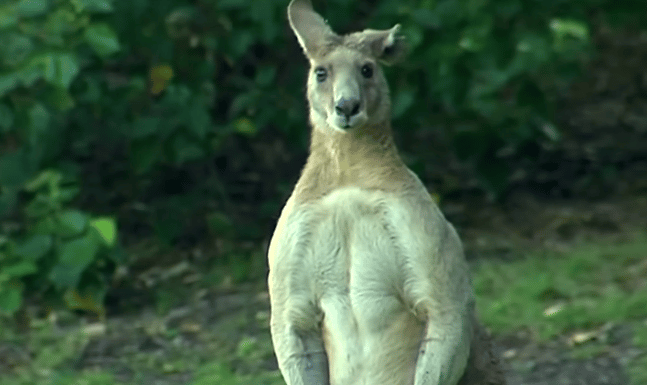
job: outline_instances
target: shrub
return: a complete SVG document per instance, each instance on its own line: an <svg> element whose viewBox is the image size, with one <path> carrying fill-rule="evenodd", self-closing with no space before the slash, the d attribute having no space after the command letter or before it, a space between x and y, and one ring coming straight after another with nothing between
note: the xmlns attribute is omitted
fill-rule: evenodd
<svg viewBox="0 0 647 385"><path fill-rule="evenodd" d="M147 203L162 238L173 239L183 224L176 217L192 210L206 222L223 211L224 204L205 212L198 202L213 194L198 183L209 178L199 174L193 190L177 182L169 198L151 188L159 175L201 163L213 168L213 159L227 153L226 145L233 138L252 142L264 131L280 132L298 151L305 151L307 134L303 85L306 63L286 23L285 2L233 0L129 0L10 0L0 4L0 214L7 222L1 229L0 297L4 311L16 311L24 284L38 292L54 292L79 299L85 286L99 303L107 287L103 280L115 265L115 241L105 241L117 222L111 219L117 206L138 200L148 190ZM400 22L412 50L406 61L388 73L393 92L395 125L406 147L422 146L417 138L436 131L450 145L454 156L470 168L484 189L494 195L503 192L510 182L510 158L533 156L524 152L526 144L560 140L560 130L551 121L556 91L567 86L590 55L591 14L630 15L643 6L637 2L610 2L598 0L528 2L521 0L363 0L334 0L314 5L340 33L361 28L387 28ZM409 160L414 169L430 162L429 152L419 151ZM228 195L223 182L217 189L220 199ZM441 194L458 187L441 186Z"/></svg>

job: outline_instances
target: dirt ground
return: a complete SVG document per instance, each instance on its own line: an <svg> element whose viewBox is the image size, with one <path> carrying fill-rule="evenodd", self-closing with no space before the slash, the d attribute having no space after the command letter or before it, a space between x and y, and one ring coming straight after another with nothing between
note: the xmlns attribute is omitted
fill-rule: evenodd
<svg viewBox="0 0 647 385"><path fill-rule="evenodd" d="M126 380L133 377L132 363L138 352L156 352L164 361L175 355L186 357L187 353L207 359L209 355L226 354L245 339L252 339L262 355L233 360L234 366L243 373L277 368L271 349L267 324L269 313L267 293L262 282L254 285L244 285L232 290L222 290L206 293L198 300L174 308L161 317L151 308L127 315L108 317L106 335L87 344L77 367L97 367L110 368ZM475 264L481 258L498 258L505 260L517 258L520 250L541 247L559 249L581 239L598 239L602 236L620 240L633 229L642 227L647 216L647 198L639 197L588 203L541 201L527 194L520 193L503 205L493 204L476 210L467 203L462 207L451 207L455 216L462 212L472 212L474 216L468 223L479 223L477 227L464 223L459 225L470 259ZM599 352L591 358L576 358L571 354L572 346L565 337L546 344L537 344L522 333L499 334L494 336L498 351L506 368L509 385L627 385L629 381L625 368L630 360L647 352L632 348L631 340L632 332L629 325L612 325L604 331L605 339ZM192 377L188 372L181 370L171 371L166 375L145 375L146 384L184 384ZM167 330L180 330L173 338L167 337Z"/></svg>

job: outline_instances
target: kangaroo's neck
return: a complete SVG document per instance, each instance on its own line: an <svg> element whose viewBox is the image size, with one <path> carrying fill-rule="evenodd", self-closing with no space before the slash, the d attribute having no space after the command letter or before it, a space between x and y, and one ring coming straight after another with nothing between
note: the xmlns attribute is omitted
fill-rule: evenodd
<svg viewBox="0 0 647 385"><path fill-rule="evenodd" d="M368 189L391 190L401 189L410 184L411 175L399 156L397 149L394 143L390 123L386 122L378 125L361 127L344 132L340 132L328 127L313 127L312 132L310 154L295 190L296 195L298 200L310 200L319 198L338 188L349 187L356 187Z"/></svg>

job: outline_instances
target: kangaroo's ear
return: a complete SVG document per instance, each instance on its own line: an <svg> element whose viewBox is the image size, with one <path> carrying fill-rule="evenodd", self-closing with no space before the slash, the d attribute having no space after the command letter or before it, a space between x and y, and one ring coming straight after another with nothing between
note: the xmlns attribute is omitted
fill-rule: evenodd
<svg viewBox="0 0 647 385"><path fill-rule="evenodd" d="M404 55L406 51L406 44L403 36L400 35L400 25L398 23L390 29L384 30L375 30L369 29L349 35L349 38L355 41L359 46L363 46L377 59L388 65L393 64L401 59Z"/></svg>
<svg viewBox="0 0 647 385"><path fill-rule="evenodd" d="M318 55L321 49L339 38L330 28L322 17L314 11L310 0L292 0L288 7L288 17L290 25L295 34L307 57L312 59Z"/></svg>

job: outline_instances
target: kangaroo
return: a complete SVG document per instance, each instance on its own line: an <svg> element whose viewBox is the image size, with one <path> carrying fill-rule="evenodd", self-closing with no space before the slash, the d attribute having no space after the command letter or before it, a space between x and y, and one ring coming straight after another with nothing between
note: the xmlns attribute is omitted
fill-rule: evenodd
<svg viewBox="0 0 647 385"><path fill-rule="evenodd" d="M390 119L391 107L388 86L379 63L392 64L402 56L405 46L397 25L387 30L366 30L341 36L334 33L313 9L310 0L292 0L288 7L289 23L310 63L307 86L312 131L310 153L301 175L279 218L268 249L271 335L280 370L288 385L416 385L505 384L503 376L489 343L489 337L476 321L472 288L461 242L454 227L446 220L417 176L403 163L394 144Z"/></svg>

